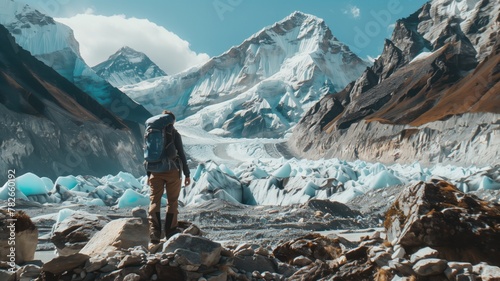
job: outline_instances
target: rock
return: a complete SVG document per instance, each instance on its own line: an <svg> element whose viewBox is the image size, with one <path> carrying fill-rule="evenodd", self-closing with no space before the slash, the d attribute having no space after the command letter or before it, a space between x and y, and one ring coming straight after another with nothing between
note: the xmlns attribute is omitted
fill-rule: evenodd
<svg viewBox="0 0 500 281"><path fill-rule="evenodd" d="M227 277L227 273L225 272L220 271L216 271L211 273L210 274L205 276L206 280L209 281L224 281L228 280Z"/></svg>
<svg viewBox="0 0 500 281"><path fill-rule="evenodd" d="M478 280L476 275L475 275L471 273L467 272L468 273L463 273L457 274L457 275L454 280L453 278L452 280L461 281L474 281ZM483 278L482 280L484 280Z"/></svg>
<svg viewBox="0 0 500 281"><path fill-rule="evenodd" d="M14 272L7 270L0 270L0 280L5 281L15 281L16 279L16 274L15 270Z"/></svg>
<svg viewBox="0 0 500 281"><path fill-rule="evenodd" d="M77 253L69 256L63 256L57 257L44 264L42 267L42 271L51 273L55 275L59 275L66 271L70 271L82 265L84 265L89 258L89 256L81 253Z"/></svg>
<svg viewBox="0 0 500 281"><path fill-rule="evenodd" d="M312 260L320 259L321 260L333 260L337 258L341 255L342 251L340 244L338 240L329 238L316 233L312 233L305 236L287 242L278 246L274 249L273 254L276 258L283 262L292 263L295 258L299 256L305 256Z"/></svg>
<svg viewBox="0 0 500 281"><path fill-rule="evenodd" d="M147 247L149 242L149 226L145 220L136 218L124 218L120 219L114 220L105 225L103 229L94 235L88 243L79 252L90 256L94 256L101 253L105 253L119 249L126 249L140 246Z"/></svg>
<svg viewBox="0 0 500 281"><path fill-rule="evenodd" d="M40 275L41 271L41 269L40 267L36 265L29 264L22 267L18 270L16 275L18 280L32 280L36 278Z"/></svg>
<svg viewBox="0 0 500 281"><path fill-rule="evenodd" d="M143 260L140 256L126 255L120 262L117 266L118 269L121 269L125 267L132 266L140 265Z"/></svg>
<svg viewBox="0 0 500 281"><path fill-rule="evenodd" d="M352 249L345 253L345 256L347 260L354 260L365 259L367 258L368 248L365 246L359 246L359 247Z"/></svg>
<svg viewBox="0 0 500 281"><path fill-rule="evenodd" d="M250 272L257 271L261 272L266 271L273 272L277 272L278 270L276 263L273 259L260 255L255 255L253 256L235 256L233 262L233 266L240 270L244 270L246 272Z"/></svg>
<svg viewBox="0 0 500 281"><path fill-rule="evenodd" d="M437 275L443 273L447 266L447 262L445 260L433 258L428 258L430 259L422 259L417 262L413 267L413 269L415 273L421 276L426 276Z"/></svg>
<svg viewBox="0 0 500 281"><path fill-rule="evenodd" d="M463 262L448 262L448 266L445 270L444 272L446 276L449 280L454 280L457 275L466 272L472 272L473 269L472 264Z"/></svg>
<svg viewBox="0 0 500 281"><path fill-rule="evenodd" d="M185 234L189 234L197 236L202 236L202 232L199 227L194 224L191 223L186 221L179 221L178 223L178 227L177 227L181 232Z"/></svg>
<svg viewBox="0 0 500 281"><path fill-rule="evenodd" d="M396 259L398 258L403 259L406 254L406 252L404 248L398 245L396 245L400 247L394 247L394 252L391 256L392 259Z"/></svg>
<svg viewBox="0 0 500 281"><path fill-rule="evenodd" d="M358 211L352 210L346 205L342 203L335 201L316 199L311 199L307 202L307 206L316 211L314 215L318 217L323 216L316 212L319 212L332 215L335 217L356 217L362 214Z"/></svg>
<svg viewBox="0 0 500 281"><path fill-rule="evenodd" d="M297 257L293 260L292 265L295 265L301 267L311 264L313 261L308 258L303 256L298 256L300 257Z"/></svg>
<svg viewBox="0 0 500 281"><path fill-rule="evenodd" d="M391 254L390 254L386 252L377 252L374 257L370 258L371 261L375 263L380 267L387 266L389 261L391 260Z"/></svg>
<svg viewBox="0 0 500 281"><path fill-rule="evenodd" d="M496 266L488 265L483 265L481 268L480 274L481 278L482 281L500 281L500 267Z"/></svg>
<svg viewBox="0 0 500 281"><path fill-rule="evenodd" d="M255 250L255 254L265 256L267 256L265 257L269 256L269 251L268 249L261 246L259 247Z"/></svg>
<svg viewBox="0 0 500 281"><path fill-rule="evenodd" d="M92 214L82 211L77 211L67 217L56 225L51 235L50 240L56 247L59 256L64 256L71 255L80 251L98 231L100 231L109 221L108 217Z"/></svg>
<svg viewBox="0 0 500 281"><path fill-rule="evenodd" d="M410 277L396 275L390 280L393 281L410 281L415 280Z"/></svg>
<svg viewBox="0 0 500 281"><path fill-rule="evenodd" d="M131 274L127 274L123 279L123 281L139 281L141 280L141 276L135 273L129 273Z"/></svg>
<svg viewBox="0 0 500 281"><path fill-rule="evenodd" d="M200 253L194 252L186 249L182 249L180 248L174 251L175 254L174 259L179 265L191 265L196 267L196 269L200 266L202 262ZM193 271L195 270L191 270L189 271Z"/></svg>
<svg viewBox="0 0 500 281"><path fill-rule="evenodd" d="M435 250L429 247L426 247L419 250L415 253L411 255L410 260L411 263L415 263L422 259L429 258L434 258L438 257L438 251Z"/></svg>
<svg viewBox="0 0 500 281"><path fill-rule="evenodd" d="M154 274L151 279L154 280L186 280L186 277L182 270L178 267L173 267L166 265L162 265L159 263L156 264L156 271L157 279L154 279Z"/></svg>
<svg viewBox="0 0 500 281"><path fill-rule="evenodd" d="M163 248L163 253L174 252L178 249L185 249L200 254L201 258L201 264L209 267L214 265L218 263L221 256L222 246L218 243L202 237L185 234L181 234L173 237L166 242Z"/></svg>
<svg viewBox="0 0 500 281"><path fill-rule="evenodd" d="M148 218L148 212L146 210L139 207L134 207L136 208L133 208L131 212L132 212L132 216L137 218L146 219Z"/></svg>
<svg viewBox="0 0 500 281"><path fill-rule="evenodd" d="M90 272L96 271L103 267L107 264L107 261L105 257L100 256L96 256L94 257L90 257L88 261L86 262L85 267L84 266L85 271Z"/></svg>
<svg viewBox="0 0 500 281"><path fill-rule="evenodd" d="M368 262L364 263L355 261L344 264L338 270L331 278L327 279L328 280L372 280L374 272L375 267L372 263Z"/></svg>
<svg viewBox="0 0 500 281"><path fill-rule="evenodd" d="M12 214L12 218L6 210L0 209L0 261L6 261L10 263L22 264L27 261L33 261L38 241L38 228L33 223L28 215L22 211L18 211Z"/></svg>
<svg viewBox="0 0 500 281"><path fill-rule="evenodd" d="M384 225L387 231L387 240L403 246L407 251L428 246L438 250L439 256L448 260L471 262L475 264L482 261L492 264L500 264L500 243L496 243L500 240L500 205L481 200L474 196L462 193L455 186L443 181L426 183L422 182L409 187L404 188L388 211Z"/></svg>
<svg viewBox="0 0 500 281"><path fill-rule="evenodd" d="M401 259L394 259L388 262L388 265L391 269L395 269L397 273L398 272L406 276L410 276L414 274L414 272L412 268L412 264L407 260Z"/></svg>
<svg viewBox="0 0 500 281"><path fill-rule="evenodd" d="M318 280L324 277L330 276L333 272L333 269L328 266L328 264L320 260L316 260L315 262L307 266L300 269L288 278L285 280ZM325 279L326 280L333 280L331 279ZM350 280L355 280L354 278ZM347 280L349 279L344 279Z"/></svg>

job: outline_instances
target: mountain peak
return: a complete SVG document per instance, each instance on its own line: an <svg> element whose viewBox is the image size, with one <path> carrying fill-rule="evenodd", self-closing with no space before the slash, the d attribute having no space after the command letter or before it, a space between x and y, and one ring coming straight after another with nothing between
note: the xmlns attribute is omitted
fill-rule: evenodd
<svg viewBox="0 0 500 281"><path fill-rule="evenodd" d="M294 11L293 13L288 16L284 19L281 21L284 22L290 20L291 20L298 23L313 22L321 23L325 21L324 20L313 15L301 12L302 11Z"/></svg>
<svg viewBox="0 0 500 281"><path fill-rule="evenodd" d="M147 58L147 57L144 53L137 51L136 50L132 48L127 46L124 46L121 48L115 53L108 58L108 62L110 60L115 60L120 57L122 57L127 60L137 62L139 62Z"/></svg>
<svg viewBox="0 0 500 281"><path fill-rule="evenodd" d="M128 95L154 112L164 109L173 110L184 125L200 127L207 131L221 136L274 138L282 136L297 123L302 113L308 110L312 104L326 94L337 92L361 75L368 65L334 37L324 21L314 16L297 11L280 21L262 29L238 45L232 47L221 55L213 58L202 66L171 77L122 88ZM152 97L157 93L169 93L161 97Z"/></svg>
<svg viewBox="0 0 500 281"><path fill-rule="evenodd" d="M141 52L135 50L128 46L124 46L112 55L105 61L93 67L97 74L108 81L115 87L119 87L130 84L134 84L149 79L167 75L164 71L159 68L155 63L151 61L147 55Z"/></svg>

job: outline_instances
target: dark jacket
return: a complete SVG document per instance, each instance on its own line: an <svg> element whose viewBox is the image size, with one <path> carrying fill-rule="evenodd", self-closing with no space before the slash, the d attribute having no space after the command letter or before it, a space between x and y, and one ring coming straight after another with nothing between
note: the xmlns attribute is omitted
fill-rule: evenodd
<svg viewBox="0 0 500 281"><path fill-rule="evenodd" d="M174 139L174 144L177 150L178 155L181 162L181 168L185 177L190 177L190 171L187 163L187 159L183 148L182 140L181 136L175 128L173 133Z"/></svg>

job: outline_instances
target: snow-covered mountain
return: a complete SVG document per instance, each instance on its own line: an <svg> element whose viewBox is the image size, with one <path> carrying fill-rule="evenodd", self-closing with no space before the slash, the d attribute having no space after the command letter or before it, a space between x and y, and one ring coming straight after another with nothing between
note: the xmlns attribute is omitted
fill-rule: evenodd
<svg viewBox="0 0 500 281"><path fill-rule="evenodd" d="M124 122L54 70L38 60L27 51L19 47L5 27L0 24L0 97L0 171L14 169L20 173L33 172L52 177L70 173L105 174L126 170L136 175L143 174L142 142L137 142L132 130ZM6 180L7 174L0 175L0 180Z"/></svg>
<svg viewBox="0 0 500 281"><path fill-rule="evenodd" d="M500 60L500 33L498 1L476 0L467 1L449 0L435 0L426 4L412 15L397 22L391 40L386 40L383 53L361 77L349 85L337 95L325 97L309 111L295 128L289 143L299 152L310 157L338 157L342 159L361 159L369 161L398 162L445 163L486 165L498 162L500 155L500 140L498 136L500 120L500 104L499 100L500 74L498 67Z"/></svg>
<svg viewBox="0 0 500 281"><path fill-rule="evenodd" d="M145 109L99 76L84 61L79 52L79 45L74 37L73 32L68 26L57 22L52 18L43 14L27 5L10 0L0 2L0 24L4 25L11 33L19 45L47 65L51 67L68 80L90 95L101 104L124 120L131 123L142 123L151 114Z"/></svg>
<svg viewBox="0 0 500 281"><path fill-rule="evenodd" d="M153 62L150 59L146 54L137 51L127 46L125 46L112 55L105 61L93 67L93 70L100 76L116 87L120 87L126 85L138 83L142 81L158 77L164 76L168 75Z"/></svg>
<svg viewBox="0 0 500 281"><path fill-rule="evenodd" d="M338 91L357 78L369 65L350 51L348 47L336 39L323 20L300 12L295 12L283 20L263 29L246 40L238 46L233 47L222 55L212 58L205 64L176 75L151 80L120 88L131 97L142 104L153 113L157 113L164 109L171 109L186 124L199 127L223 136L244 137L278 137L294 126L306 110L326 94Z"/></svg>

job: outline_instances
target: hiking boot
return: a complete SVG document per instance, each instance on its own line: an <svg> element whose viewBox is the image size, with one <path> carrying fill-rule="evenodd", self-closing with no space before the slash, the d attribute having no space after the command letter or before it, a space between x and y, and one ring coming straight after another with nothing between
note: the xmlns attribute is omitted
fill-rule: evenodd
<svg viewBox="0 0 500 281"><path fill-rule="evenodd" d="M157 244L160 242L161 234L161 217L160 212L156 212L154 216L149 216L149 226L150 238L150 242L153 244Z"/></svg>
<svg viewBox="0 0 500 281"><path fill-rule="evenodd" d="M172 228L168 230L166 230L165 235L165 239L167 240L176 234L181 233L181 231L176 227L174 228Z"/></svg>
<svg viewBox="0 0 500 281"><path fill-rule="evenodd" d="M174 216L177 214L172 213L168 213L166 214L165 225L165 239L167 240L174 235L181 232L177 229L177 226L172 227L172 222L173 224Z"/></svg>

